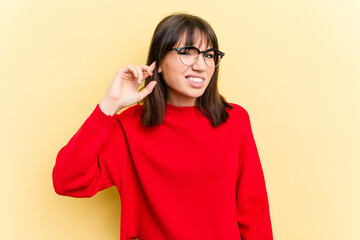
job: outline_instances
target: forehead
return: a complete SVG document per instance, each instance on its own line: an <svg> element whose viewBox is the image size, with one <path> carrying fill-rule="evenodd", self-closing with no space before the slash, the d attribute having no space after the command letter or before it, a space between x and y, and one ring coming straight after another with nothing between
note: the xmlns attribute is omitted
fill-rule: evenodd
<svg viewBox="0 0 360 240"><path fill-rule="evenodd" d="M185 31L181 36L178 41L175 45L175 47L188 46L195 46L199 48L208 48L212 45L205 33L202 33L198 30L196 30L192 33Z"/></svg>

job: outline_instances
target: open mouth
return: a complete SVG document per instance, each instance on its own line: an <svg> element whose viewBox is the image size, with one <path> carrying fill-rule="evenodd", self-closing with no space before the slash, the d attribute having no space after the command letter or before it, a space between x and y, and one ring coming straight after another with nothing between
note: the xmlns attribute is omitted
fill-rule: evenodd
<svg viewBox="0 0 360 240"><path fill-rule="evenodd" d="M197 83L200 83L204 81L204 79L195 77L186 77L189 81Z"/></svg>
<svg viewBox="0 0 360 240"><path fill-rule="evenodd" d="M187 76L184 78L186 78L191 86L197 88L201 88L205 83L205 79L201 77L195 76Z"/></svg>

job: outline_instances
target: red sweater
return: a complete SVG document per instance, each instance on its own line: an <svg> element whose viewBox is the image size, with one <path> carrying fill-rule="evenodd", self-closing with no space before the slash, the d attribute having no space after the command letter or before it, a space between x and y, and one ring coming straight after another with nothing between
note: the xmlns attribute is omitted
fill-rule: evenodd
<svg viewBox="0 0 360 240"><path fill-rule="evenodd" d="M91 197L99 191L114 185L118 188L121 199L121 240L137 238L141 240L271 240L272 232L266 188L262 168L252 132L248 113L240 105L232 104L234 108L227 110L230 116L227 122L215 128L210 125L209 120L200 113L196 107L177 107L166 103L166 113L162 124L157 127L147 128L141 125L140 117L144 106L136 105L114 116L108 116L103 113L98 105L81 127L65 146L59 151L53 171L53 182L55 190L58 194L75 197Z"/></svg>

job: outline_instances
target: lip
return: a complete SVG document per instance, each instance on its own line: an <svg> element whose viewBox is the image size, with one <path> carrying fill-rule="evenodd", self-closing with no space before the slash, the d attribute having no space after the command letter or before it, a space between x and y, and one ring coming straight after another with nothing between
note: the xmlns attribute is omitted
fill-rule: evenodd
<svg viewBox="0 0 360 240"><path fill-rule="evenodd" d="M204 85L205 84L205 77L198 75L190 74L192 75L186 75L185 77L190 86L194 87L195 88L202 88ZM203 79L204 81L203 81L199 83L188 80L189 77L198 78Z"/></svg>

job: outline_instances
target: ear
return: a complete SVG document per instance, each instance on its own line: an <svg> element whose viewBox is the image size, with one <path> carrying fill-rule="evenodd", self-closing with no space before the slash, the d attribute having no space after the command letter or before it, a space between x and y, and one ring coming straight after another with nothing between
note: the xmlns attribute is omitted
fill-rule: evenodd
<svg viewBox="0 0 360 240"><path fill-rule="evenodd" d="M159 66L158 69L158 73L161 73L162 71L161 66Z"/></svg>

